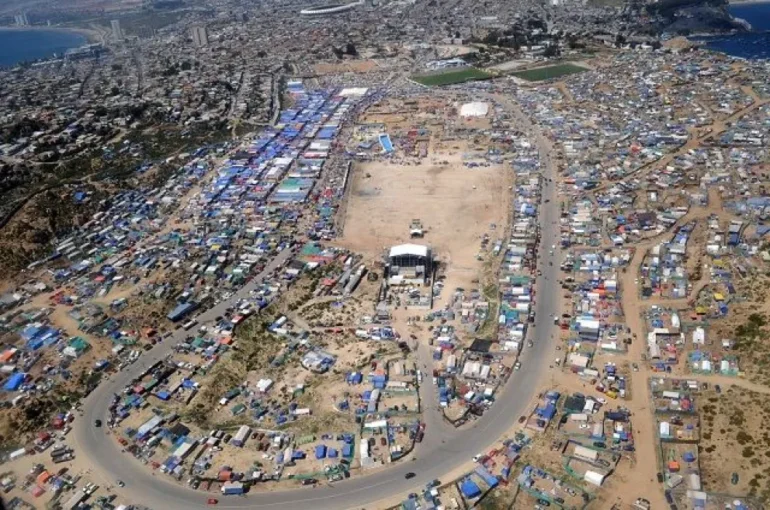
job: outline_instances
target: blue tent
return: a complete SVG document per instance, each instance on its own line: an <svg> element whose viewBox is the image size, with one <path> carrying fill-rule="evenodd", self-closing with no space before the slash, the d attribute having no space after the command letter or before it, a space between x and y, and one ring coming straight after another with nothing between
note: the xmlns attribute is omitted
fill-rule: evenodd
<svg viewBox="0 0 770 510"><path fill-rule="evenodd" d="M315 455L316 459L322 459L326 457L327 448L326 445L317 445L315 449Z"/></svg>
<svg viewBox="0 0 770 510"><path fill-rule="evenodd" d="M467 498L475 498L481 495L481 491L477 484L467 477L461 484L460 488L464 497Z"/></svg>
<svg viewBox="0 0 770 510"><path fill-rule="evenodd" d="M3 387L4 391L17 391L24 381L26 374L22 373L16 373L11 375L5 383Z"/></svg>

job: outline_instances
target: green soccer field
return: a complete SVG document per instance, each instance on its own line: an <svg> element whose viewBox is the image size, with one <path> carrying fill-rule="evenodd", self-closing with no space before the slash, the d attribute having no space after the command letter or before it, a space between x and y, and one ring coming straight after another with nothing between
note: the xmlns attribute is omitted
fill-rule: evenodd
<svg viewBox="0 0 770 510"><path fill-rule="evenodd" d="M517 77L529 81L540 81L583 72L587 71L588 69L569 63L550 66L511 73L511 76Z"/></svg>
<svg viewBox="0 0 770 510"><path fill-rule="evenodd" d="M412 79L421 84L428 86L439 86L478 80L490 79L493 75L484 71L471 67L466 68L449 70L425 75L413 76Z"/></svg>

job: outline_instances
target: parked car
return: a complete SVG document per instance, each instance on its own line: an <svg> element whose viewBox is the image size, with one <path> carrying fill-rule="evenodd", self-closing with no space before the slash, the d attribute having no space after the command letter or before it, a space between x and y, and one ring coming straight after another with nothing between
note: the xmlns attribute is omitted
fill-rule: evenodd
<svg viewBox="0 0 770 510"><path fill-rule="evenodd" d="M413 472L409 472L405 474L405 479L411 479L415 477L417 475Z"/></svg>
<svg viewBox="0 0 770 510"><path fill-rule="evenodd" d="M214 505L218 504L218 500L215 498L208 498L207 503L209 505Z"/></svg>

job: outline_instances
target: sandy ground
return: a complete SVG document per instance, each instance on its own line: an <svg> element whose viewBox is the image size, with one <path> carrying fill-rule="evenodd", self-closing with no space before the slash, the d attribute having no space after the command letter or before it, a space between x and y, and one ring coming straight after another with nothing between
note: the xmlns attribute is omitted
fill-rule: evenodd
<svg viewBox="0 0 770 510"><path fill-rule="evenodd" d="M476 259L483 233L488 232L492 223L502 227L506 220L507 205L510 201L507 180L501 165L469 169L463 166L460 152L438 155L436 159L448 161L448 165L436 165L427 160L419 165L402 165L384 162L363 163L356 168L345 223L344 236L338 244L377 259L389 246L411 242L430 245L436 257L446 264L447 288L468 285L476 278L483 264ZM420 219L427 231L423 240L409 240L409 225L412 219Z"/></svg>
<svg viewBox="0 0 770 510"><path fill-rule="evenodd" d="M338 74L347 72L362 73L368 72L378 68L378 64L373 60L357 60L338 63L320 63L312 66L316 73L321 74Z"/></svg>

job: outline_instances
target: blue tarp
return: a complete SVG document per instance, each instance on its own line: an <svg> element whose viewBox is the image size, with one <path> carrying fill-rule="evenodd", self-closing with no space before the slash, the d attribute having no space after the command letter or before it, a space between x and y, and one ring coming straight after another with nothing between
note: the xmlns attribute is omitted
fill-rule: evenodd
<svg viewBox="0 0 770 510"><path fill-rule="evenodd" d="M477 484L467 477L461 484L460 488L464 497L467 498L475 498L481 495L481 491Z"/></svg>
<svg viewBox="0 0 770 510"><path fill-rule="evenodd" d="M478 476L483 479L486 484L491 488L493 488L497 486L499 482L498 478L490 474L483 466L479 466L474 470Z"/></svg>
<svg viewBox="0 0 770 510"><path fill-rule="evenodd" d="M556 408L553 403L549 403L545 408L537 407L536 413L539 417L550 420L555 416L556 412Z"/></svg>
<svg viewBox="0 0 770 510"><path fill-rule="evenodd" d="M317 445L315 449L315 455L316 459L322 459L326 457L327 448L326 445Z"/></svg>
<svg viewBox="0 0 770 510"><path fill-rule="evenodd" d="M3 387L4 391L16 391L21 386L24 381L26 374L22 373L16 373L11 375L5 383Z"/></svg>

